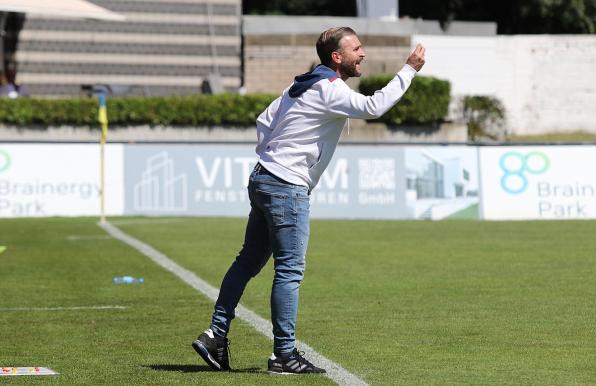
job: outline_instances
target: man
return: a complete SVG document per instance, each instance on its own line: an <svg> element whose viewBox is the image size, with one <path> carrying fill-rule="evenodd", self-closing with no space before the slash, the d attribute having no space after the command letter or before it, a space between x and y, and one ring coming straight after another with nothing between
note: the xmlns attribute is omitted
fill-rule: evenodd
<svg viewBox="0 0 596 386"><path fill-rule="evenodd" d="M248 190L251 207L243 247L223 279L210 327L193 342L192 346L214 370L229 370L228 347L227 336L236 307L249 280L258 274L273 253L275 271L271 296L271 314L274 338L273 353L268 362L268 371L275 374L294 373L322 373L326 371L307 361L295 347L295 328L300 284L303 278L309 231L309 196L331 159L347 118L377 119L393 106L404 95L416 73L423 67L425 49L419 44L408 58L405 65L387 85L372 96L365 96L351 90L344 81L351 77L359 77L365 53L356 33L350 27L339 27L323 31L315 45L321 64L312 71L296 77L294 83L257 118L258 144L256 150L259 160L249 179Z"/></svg>

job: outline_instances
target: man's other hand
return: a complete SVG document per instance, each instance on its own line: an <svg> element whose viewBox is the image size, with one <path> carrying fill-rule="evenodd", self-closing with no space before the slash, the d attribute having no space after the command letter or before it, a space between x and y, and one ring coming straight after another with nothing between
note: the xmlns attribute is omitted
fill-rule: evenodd
<svg viewBox="0 0 596 386"><path fill-rule="evenodd" d="M422 45L418 43L414 50L407 59L406 64L410 65L413 68L418 72L419 72L425 63L425 49Z"/></svg>

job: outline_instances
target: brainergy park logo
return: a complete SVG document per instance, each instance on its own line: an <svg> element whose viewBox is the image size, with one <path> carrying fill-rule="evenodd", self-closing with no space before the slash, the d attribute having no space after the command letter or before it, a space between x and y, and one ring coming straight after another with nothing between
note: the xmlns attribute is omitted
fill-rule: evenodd
<svg viewBox="0 0 596 386"><path fill-rule="evenodd" d="M5 151L1 149L0 150L0 173L6 170L10 167L11 163L11 159L9 154Z"/></svg>
<svg viewBox="0 0 596 386"><path fill-rule="evenodd" d="M519 194L524 192L528 186L528 179L527 174L536 175L542 174L548 170L550 166L550 160L543 152L531 152L524 154L512 151L503 154L500 158L499 163L500 167L504 174L501 179L501 186L508 194Z"/></svg>

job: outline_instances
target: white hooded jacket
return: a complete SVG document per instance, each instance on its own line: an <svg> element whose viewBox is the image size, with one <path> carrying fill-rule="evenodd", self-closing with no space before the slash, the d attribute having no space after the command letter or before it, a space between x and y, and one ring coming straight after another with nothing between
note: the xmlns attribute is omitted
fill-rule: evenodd
<svg viewBox="0 0 596 386"><path fill-rule="evenodd" d="M317 184L322 174L331 160L347 118L374 119L380 117L398 102L409 87L416 72L411 66L405 65L387 85L370 96L365 96L354 91L328 67L319 65L311 72L296 77L293 85L285 90L280 97L273 101L257 119L257 128L258 144L256 150L261 165L274 175L292 184L305 186L312 190Z"/></svg>

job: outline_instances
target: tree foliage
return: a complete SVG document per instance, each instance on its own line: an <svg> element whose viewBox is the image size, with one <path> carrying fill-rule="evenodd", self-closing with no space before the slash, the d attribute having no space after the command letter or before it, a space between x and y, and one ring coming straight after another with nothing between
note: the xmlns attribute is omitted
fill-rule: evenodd
<svg viewBox="0 0 596 386"><path fill-rule="evenodd" d="M399 0L399 15L432 20L439 20L445 28L452 20L475 21L492 21L498 23L498 34L532 34L545 33L556 34L571 33L575 34L596 33L596 0L503 0L497 1L475 0ZM342 16L356 16L356 1L312 0L244 0L243 5L243 13L248 14L325 15Z"/></svg>
<svg viewBox="0 0 596 386"><path fill-rule="evenodd" d="M596 33L596 0L505 0L488 2L483 0L400 0L400 14L427 19L440 20L444 27L454 20L485 21L495 21L498 25L498 32L502 34L567 33Z"/></svg>
<svg viewBox="0 0 596 386"><path fill-rule="evenodd" d="M243 0L243 14L271 14L294 15L309 15L350 16L356 16L356 1L319 0L270 0L266 1L262 0Z"/></svg>
<svg viewBox="0 0 596 386"><path fill-rule="evenodd" d="M503 129L505 124L505 108L499 99L491 96L475 95L477 96L465 96L462 101L463 109L463 114L467 127L469 140L474 141L485 138L489 138L495 140L501 140L505 138L505 133Z"/></svg>

